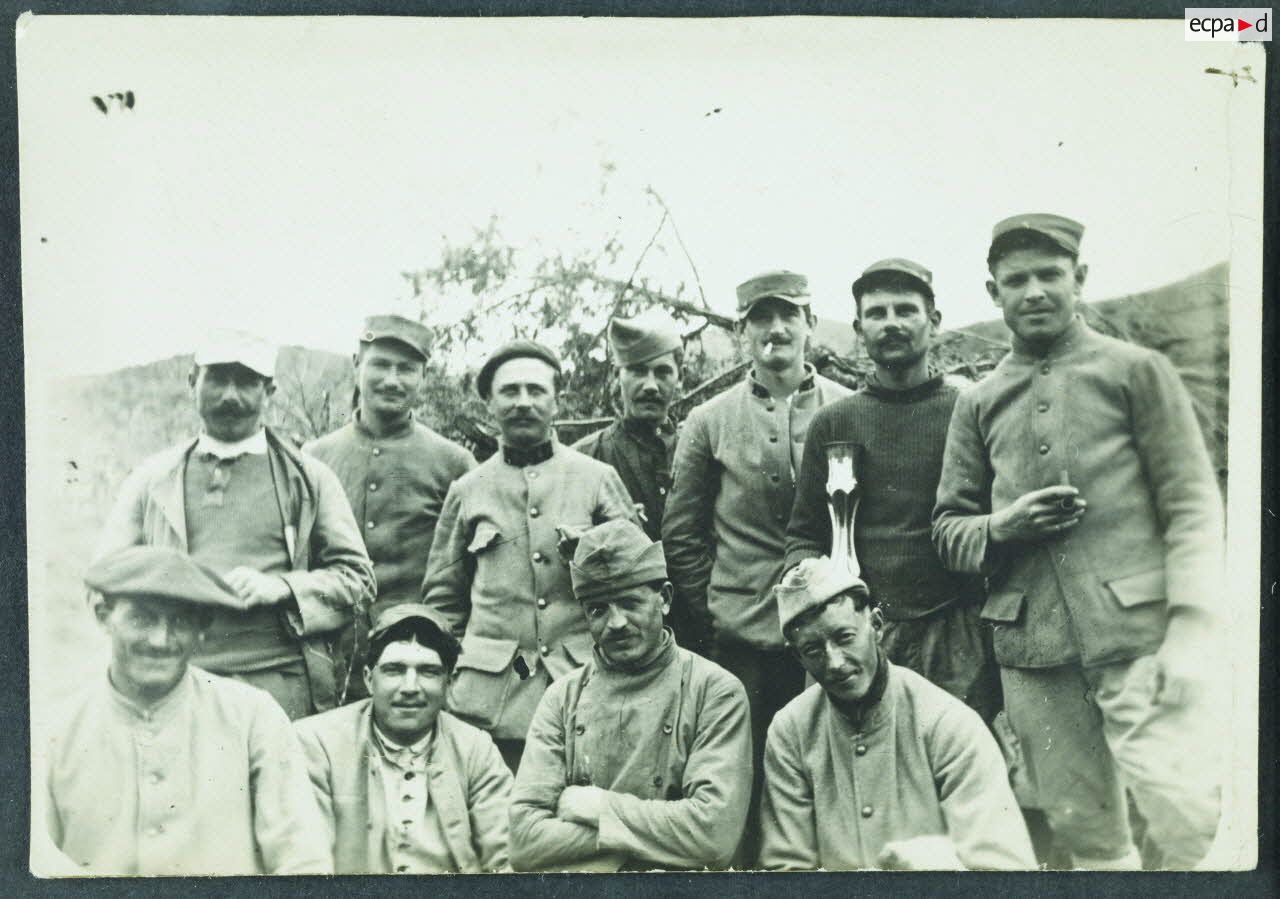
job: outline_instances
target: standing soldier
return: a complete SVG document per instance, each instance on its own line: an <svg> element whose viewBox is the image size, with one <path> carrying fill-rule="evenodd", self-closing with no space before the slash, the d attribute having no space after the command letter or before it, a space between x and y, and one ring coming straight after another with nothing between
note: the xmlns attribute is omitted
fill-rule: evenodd
<svg viewBox="0 0 1280 899"><path fill-rule="evenodd" d="M559 558L557 526L580 531L610 519L632 517L632 502L614 469L558 443L552 431L561 365L551 350L533 341L516 340L501 347L485 363L477 378L477 392L487 403L501 430L500 451L450 487L433 541L423 592L425 604L436 610L461 639L462 651L449 694L449 710L492 734L511 770L516 770L531 717L546 686L591 658L591 637L571 592L567 565Z"/></svg>
<svg viewBox="0 0 1280 899"><path fill-rule="evenodd" d="M719 666L678 646L662 619L672 599L662 547L630 522L612 521L587 531L575 548L571 569L573 589L596 647L591 662L554 684L543 696L531 727L527 752L518 777L511 813L513 865L524 870L696 869L726 867L741 836L750 792L750 733L743 685Z"/></svg>
<svg viewBox="0 0 1280 899"><path fill-rule="evenodd" d="M851 286L857 308L854 325L875 365L874 374L859 392L817 412L811 425L788 531L786 567L790 568L803 559L828 554L832 549L832 527L827 508L828 445L842 443L858 446L858 504L853 537L863 579L877 600L885 621L880 640L891 662L917 672L974 708L989 724L1001 707L999 677L977 614L985 595L978 577L953 573L944 568L931 541L931 515L941 472L947 429L959 389L929 367L929 350L940 322L929 270L907 259L887 259L871 264Z"/></svg>
<svg viewBox="0 0 1280 899"><path fill-rule="evenodd" d="M806 673L786 648L777 625L777 606L772 592L783 570L786 526L809 424L819 408L850 394L849 389L822 377L803 359L813 323L806 277L780 270L752 278L737 287L739 325L754 364L746 380L693 410L685 423L675 458L673 487L664 518L663 535L675 590L697 617L709 617L714 645L711 657L743 681L750 702L756 777L744 851L747 862L754 857L755 811L758 807L761 756L766 729L775 712L801 691Z"/></svg>
<svg viewBox="0 0 1280 899"><path fill-rule="evenodd" d="M987 288L1013 334L1013 350L984 381L959 396L950 427L933 526L934 542L949 568L988 576L989 595L981 616L992 623L1008 716L1053 831L1081 867L1112 869L1138 867L1127 817L1126 787L1167 867L1189 868L1206 855L1219 815L1206 668L1213 666L1223 536L1221 500L1190 399L1171 363L1160 353L1097 334L1076 313L1087 270L1077 259L1084 226L1057 215L1029 214L1001 221L993 230Z"/></svg>
<svg viewBox="0 0 1280 899"><path fill-rule="evenodd" d="M303 447L337 473L349 500L374 567L378 592L371 615L392 604L419 601L430 547L445 497L452 482L476 465L469 452L415 420L413 411L420 398L431 334L422 324L394 315L378 315L366 319L354 361L358 398L352 422ZM364 680L358 676L364 661L362 652L356 652L347 696L364 697ZM351 646L362 645L365 625L359 621L351 628Z"/></svg>
<svg viewBox="0 0 1280 899"><path fill-rule="evenodd" d="M96 558L132 544L176 548L221 575L241 599L240 608L219 607L194 662L214 674L232 676L270 692L292 720L337 705L347 671L337 672L331 645L353 619L353 610L373 599L374 573L340 483L328 466L299 452L262 424L263 413L274 386L275 348L239 331L212 332L197 352L189 379L203 432L144 461L126 480L102 533Z"/></svg>
<svg viewBox="0 0 1280 899"><path fill-rule="evenodd" d="M613 424L576 442L574 449L614 466L641 514L641 525L651 540L660 540L663 513L671 483L670 471L676 443L676 426L669 416L670 406L680 393L684 353L682 339L673 319L654 311L634 319L616 317L610 321L608 335L621 393L623 413ZM684 602L675 597L670 622L685 648L697 648Z"/></svg>
<svg viewBox="0 0 1280 899"><path fill-rule="evenodd" d="M319 813L309 782L303 752L281 708L263 691L198 669L188 664L218 610L239 609L243 600L217 574L171 548L136 546L114 551L92 565L86 575L98 622L110 640L110 666L63 717L47 757L46 830L53 845L82 875L149 876L332 873Z"/></svg>

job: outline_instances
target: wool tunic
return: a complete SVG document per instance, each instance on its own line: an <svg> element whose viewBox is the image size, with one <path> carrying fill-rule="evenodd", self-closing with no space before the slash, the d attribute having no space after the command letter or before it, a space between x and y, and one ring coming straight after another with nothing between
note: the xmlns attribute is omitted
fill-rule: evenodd
<svg viewBox="0 0 1280 899"><path fill-rule="evenodd" d="M720 666L678 647L668 631L665 646L655 659L638 671L615 670L598 651L587 666L552 685L539 704L517 778L512 807L512 860L520 870L722 867L728 863L742 833L751 785L750 734L745 693L741 684ZM560 792L572 784L599 786L607 792L598 830L555 817Z"/></svg>
<svg viewBox="0 0 1280 899"><path fill-rule="evenodd" d="M924 835L945 835L950 839L962 864L969 869L1024 869L1036 866L1031 845L1009 782L1004 759L992 736L976 712L914 672L883 660L889 671L882 698L857 725L838 710L820 686L813 685L779 712L769 730L765 753L765 783L762 810L761 868L849 870L872 867L887 843Z"/></svg>

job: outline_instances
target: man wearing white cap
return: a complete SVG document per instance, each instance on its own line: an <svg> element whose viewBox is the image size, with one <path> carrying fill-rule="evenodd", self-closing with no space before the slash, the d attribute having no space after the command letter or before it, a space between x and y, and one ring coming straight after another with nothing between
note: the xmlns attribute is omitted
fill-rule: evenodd
<svg viewBox="0 0 1280 899"><path fill-rule="evenodd" d="M61 873L126 876L320 874L333 872L302 749L280 707L262 691L189 665L219 610L238 608L243 600L220 576L175 549L139 546L123 548L93 563L86 575L98 622L110 640L110 667L62 717L48 753L44 755L46 787L44 807L32 810L43 819L48 838L65 860Z"/></svg>
<svg viewBox="0 0 1280 899"><path fill-rule="evenodd" d="M180 550L221 575L240 598L240 608L218 608L195 662L206 670L238 678L268 691L292 719L338 705L345 674L336 672L330 642L351 620L354 607L373 599L374 573L340 482L326 465L302 454L263 426L263 415L274 385L275 348L242 332L223 331L211 333L197 351L189 381L203 428L199 435L146 459L127 479L103 529L95 557L132 545L164 546Z"/></svg>
<svg viewBox="0 0 1280 899"><path fill-rule="evenodd" d="M790 647L816 683L780 711L770 727L765 751L761 867L792 870L884 868L906 870L1034 868L1034 855L996 742L975 711L913 671L890 663L880 643L884 620L863 582L825 557L806 559L789 571L776 591L781 629Z"/></svg>
<svg viewBox="0 0 1280 899"><path fill-rule="evenodd" d="M741 835L751 788L749 725L744 687L722 667L679 647L662 620L672 601L662 544L652 541L631 521L611 521L588 530L575 545L570 569L574 593L596 647L586 666L554 683L543 696L531 725L526 752L517 777L511 813L512 865L521 870L703 869L727 866Z"/></svg>

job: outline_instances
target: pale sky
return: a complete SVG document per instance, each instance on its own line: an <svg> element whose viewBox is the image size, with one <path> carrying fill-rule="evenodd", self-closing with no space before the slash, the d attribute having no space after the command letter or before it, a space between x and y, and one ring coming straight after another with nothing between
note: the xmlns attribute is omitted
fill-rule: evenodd
<svg viewBox="0 0 1280 899"><path fill-rule="evenodd" d="M1263 86L1202 72L1250 65L1261 82L1263 58L1251 45L1186 43L1180 20L1133 22L834 19L654 20L38 17L20 24L18 42L24 301L28 363L63 373L99 372L188 351L203 328L243 326L277 342L349 352L362 316L381 311L412 312L400 272L434 263L443 237L460 243L492 216L529 262L548 249L592 247L615 232L626 248L615 273L625 278L661 215L643 189L656 188L672 211L713 306L731 312L734 284L762 270L783 267L809 274L819 315L850 318L849 283L871 260L906 255L932 268L945 325L994 317L983 287L985 250L994 221L1023 211L1054 210L1084 221L1089 296L1096 299L1154 287L1231 256L1231 240L1260 245L1260 152ZM639 271L669 289L693 276L668 232ZM133 90L136 107L102 115L90 97ZM617 167L601 194L603 164Z"/></svg>

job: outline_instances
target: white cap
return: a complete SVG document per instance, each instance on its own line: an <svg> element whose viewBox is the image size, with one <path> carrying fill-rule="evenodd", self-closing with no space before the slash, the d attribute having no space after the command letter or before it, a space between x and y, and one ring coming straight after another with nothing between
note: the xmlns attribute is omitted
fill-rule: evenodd
<svg viewBox="0 0 1280 899"><path fill-rule="evenodd" d="M203 338L195 352L195 363L200 366L238 363L267 378L273 378L277 348L266 341L243 331L227 329L213 329Z"/></svg>

